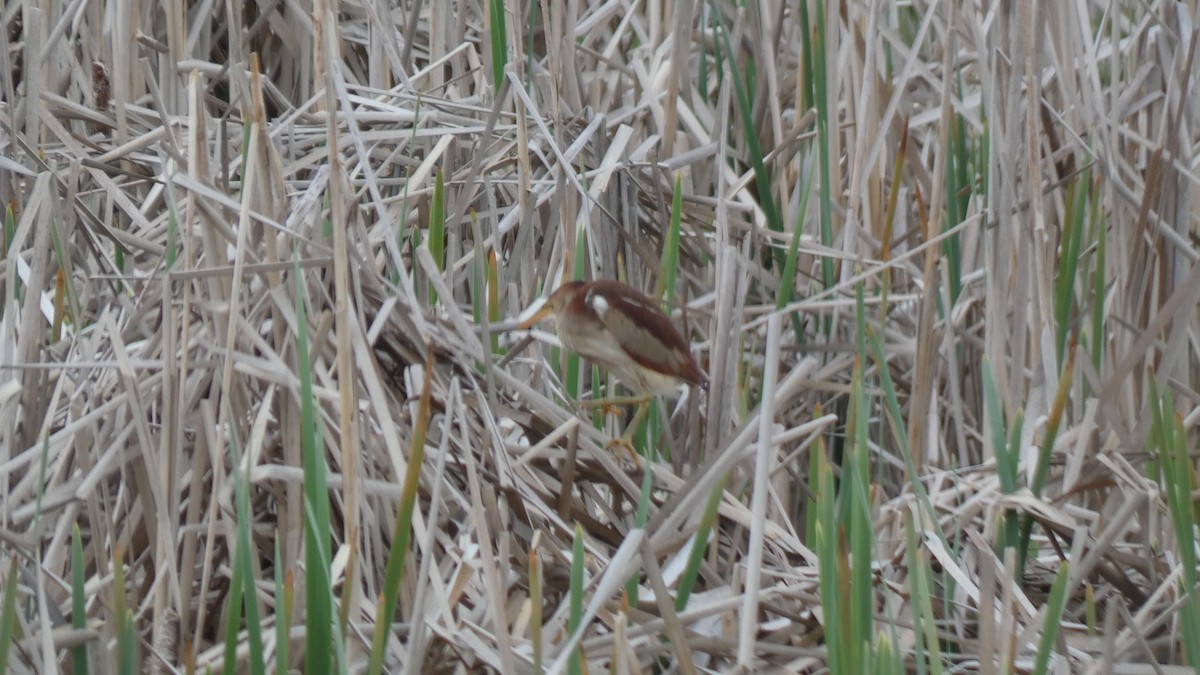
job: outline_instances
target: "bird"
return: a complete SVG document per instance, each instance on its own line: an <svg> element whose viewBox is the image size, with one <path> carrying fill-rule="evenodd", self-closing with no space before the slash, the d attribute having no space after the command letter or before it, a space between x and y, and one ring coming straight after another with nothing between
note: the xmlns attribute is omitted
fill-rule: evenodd
<svg viewBox="0 0 1200 675"><path fill-rule="evenodd" d="M594 404L621 403L637 403L640 408L621 439L625 445L645 415L651 398L656 395L676 393L682 384L707 389L708 379L691 353L690 345L654 300L627 284L613 280L601 279L589 281L569 281L562 284L549 296L539 310L517 326L526 331L552 314L558 336L565 348L604 367L636 395L632 398L597 400Z"/></svg>

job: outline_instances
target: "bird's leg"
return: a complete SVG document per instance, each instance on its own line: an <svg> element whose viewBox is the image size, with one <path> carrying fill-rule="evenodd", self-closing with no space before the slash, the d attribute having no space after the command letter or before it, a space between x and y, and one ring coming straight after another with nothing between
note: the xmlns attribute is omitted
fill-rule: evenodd
<svg viewBox="0 0 1200 675"><path fill-rule="evenodd" d="M649 411L651 394L636 396L620 396L608 397L579 402L582 406L591 407L603 407L606 413L619 414L618 408L622 406L633 405L637 406L636 412L620 437L612 439L606 446L609 451L615 452L618 447L626 452L634 464L640 466L638 455L632 441L634 436L645 419Z"/></svg>
<svg viewBox="0 0 1200 675"><path fill-rule="evenodd" d="M617 415L620 413L619 409L621 406L634 405L639 405L648 400L648 397L642 396L618 396L614 397L608 397L579 402L582 406L596 408L603 408L603 413Z"/></svg>
<svg viewBox="0 0 1200 675"><path fill-rule="evenodd" d="M602 416L610 415L619 417L621 414L621 406L629 405L640 401L640 398L630 397L607 397L576 401L584 415L590 416L594 414L589 410L599 410Z"/></svg>
<svg viewBox="0 0 1200 675"><path fill-rule="evenodd" d="M618 406L640 404L648 402L650 398L649 396L615 396L589 400L580 402L581 404L594 407L613 406Z"/></svg>
<svg viewBox="0 0 1200 675"><path fill-rule="evenodd" d="M638 405L635 415L621 437L612 439L607 445L608 451L613 451L615 446L626 450L634 464L640 467L637 453L632 441L634 436L645 419L650 407L650 396L634 397L630 402Z"/></svg>
<svg viewBox="0 0 1200 675"><path fill-rule="evenodd" d="M629 442L637 432L639 427L645 419L649 410L650 397L644 397L639 400L637 410L633 418L622 435L622 438Z"/></svg>

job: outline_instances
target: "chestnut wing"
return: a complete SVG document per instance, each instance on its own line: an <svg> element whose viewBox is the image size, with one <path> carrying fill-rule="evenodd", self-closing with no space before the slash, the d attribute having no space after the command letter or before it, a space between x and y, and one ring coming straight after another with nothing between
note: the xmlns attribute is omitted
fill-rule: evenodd
<svg viewBox="0 0 1200 675"><path fill-rule="evenodd" d="M614 282L596 282L586 301L592 310L621 346L624 352L638 364L651 370L678 377L696 386L703 386L706 379L691 354L689 344L679 333L670 320L651 299L622 284Z"/></svg>

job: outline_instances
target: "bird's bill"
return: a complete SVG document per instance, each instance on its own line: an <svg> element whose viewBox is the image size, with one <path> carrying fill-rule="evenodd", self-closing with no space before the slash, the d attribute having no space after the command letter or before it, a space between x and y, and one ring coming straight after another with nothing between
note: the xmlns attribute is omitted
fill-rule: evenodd
<svg viewBox="0 0 1200 675"><path fill-rule="evenodd" d="M553 313L553 307L548 303L539 309L531 316L520 322L517 327L517 330L526 330L531 328L535 325L549 316Z"/></svg>

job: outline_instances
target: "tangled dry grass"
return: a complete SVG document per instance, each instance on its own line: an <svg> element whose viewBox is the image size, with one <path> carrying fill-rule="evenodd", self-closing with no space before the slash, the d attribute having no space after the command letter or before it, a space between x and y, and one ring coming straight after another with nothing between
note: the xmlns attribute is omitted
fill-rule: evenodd
<svg viewBox="0 0 1200 675"><path fill-rule="evenodd" d="M375 632L386 629L389 672L564 672L581 652L590 672L855 672L831 657L830 598L868 600L837 611L867 619L879 671L1029 672L1049 621L1056 571L1069 568L1051 668L1058 672L1183 672L1191 535L1178 532L1150 439L1155 384L1172 392L1183 431L1196 425L1199 270L1196 239L1196 7L1174 2L774 2L526 2L160 3L12 1L1 8L0 194L7 208L0 292L0 545L11 672L91 672L249 671L258 655L305 667L306 618L304 404L314 403L328 474L330 569L340 669L362 672ZM569 401L557 353L496 331L567 273L656 288L678 180L682 214L673 305L713 383L661 408L663 458L632 467L604 450L620 421L593 425ZM819 548L822 467L844 470L857 442L868 451L869 566L827 530ZM378 615L383 586L415 443L423 448L411 542L394 617ZM707 503L719 510L686 607L675 606ZM869 581L832 596L822 586L822 559L869 572ZM239 544L247 555L261 646L237 599ZM998 546L1010 515L1035 524L1022 557ZM501 34L488 10L501 5L508 23ZM781 262L795 245L795 275Z"/></svg>

